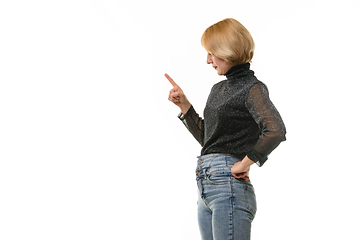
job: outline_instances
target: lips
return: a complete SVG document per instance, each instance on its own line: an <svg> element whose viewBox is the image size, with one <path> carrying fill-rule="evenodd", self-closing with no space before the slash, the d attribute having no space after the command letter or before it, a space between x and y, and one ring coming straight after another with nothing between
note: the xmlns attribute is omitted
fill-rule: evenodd
<svg viewBox="0 0 360 240"><path fill-rule="evenodd" d="M218 66L213 66L216 71L217 67Z"/></svg>

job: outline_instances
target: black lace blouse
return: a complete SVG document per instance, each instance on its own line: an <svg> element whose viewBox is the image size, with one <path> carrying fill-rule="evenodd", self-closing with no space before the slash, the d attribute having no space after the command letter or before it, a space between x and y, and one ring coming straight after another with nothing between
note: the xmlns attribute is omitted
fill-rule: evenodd
<svg viewBox="0 0 360 240"><path fill-rule="evenodd" d="M179 113L179 117L195 138L202 145L201 155L213 153L222 153L236 156L241 159L247 156L261 167L267 159L269 154L285 139L286 130L282 118L269 98L267 87L255 77L254 73L250 68L250 64L248 63L232 67L225 75L227 79L214 85L208 98L204 111L204 118L202 119L196 112L192 106L185 115Z"/></svg>

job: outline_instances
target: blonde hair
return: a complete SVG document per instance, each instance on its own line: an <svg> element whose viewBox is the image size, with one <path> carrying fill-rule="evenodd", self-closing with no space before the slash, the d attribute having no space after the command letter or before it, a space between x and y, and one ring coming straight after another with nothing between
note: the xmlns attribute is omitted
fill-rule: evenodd
<svg viewBox="0 0 360 240"><path fill-rule="evenodd" d="M210 53L224 60L233 66L250 62L253 58L255 45L252 37L250 33L241 23L236 20L231 18L228 18L214 24L206 29L202 36L201 41L202 46Z"/></svg>

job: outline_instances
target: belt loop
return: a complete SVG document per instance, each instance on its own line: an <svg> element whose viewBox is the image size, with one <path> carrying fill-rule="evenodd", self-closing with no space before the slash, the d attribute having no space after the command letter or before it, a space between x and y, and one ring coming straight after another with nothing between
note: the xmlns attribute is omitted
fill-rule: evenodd
<svg viewBox="0 0 360 240"><path fill-rule="evenodd" d="M207 180L209 180L210 174L209 175L208 171L210 168L211 167L208 167L204 168L204 178Z"/></svg>

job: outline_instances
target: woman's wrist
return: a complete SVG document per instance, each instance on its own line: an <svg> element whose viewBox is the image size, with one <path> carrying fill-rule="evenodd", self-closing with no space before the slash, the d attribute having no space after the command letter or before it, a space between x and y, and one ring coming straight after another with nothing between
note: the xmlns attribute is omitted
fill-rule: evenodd
<svg viewBox="0 0 360 240"><path fill-rule="evenodd" d="M250 166L255 163L255 162L251 160L248 156L245 156L241 162L246 166Z"/></svg>
<svg viewBox="0 0 360 240"><path fill-rule="evenodd" d="M183 115L185 115L187 113L191 106L191 103L189 102L180 106L180 109Z"/></svg>

